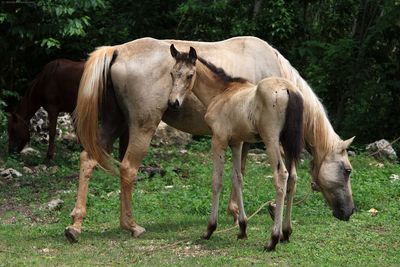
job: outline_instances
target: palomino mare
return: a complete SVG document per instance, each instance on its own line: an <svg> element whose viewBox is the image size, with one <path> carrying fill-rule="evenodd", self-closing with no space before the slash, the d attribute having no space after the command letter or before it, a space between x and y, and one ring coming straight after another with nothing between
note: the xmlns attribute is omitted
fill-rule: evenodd
<svg viewBox="0 0 400 267"><path fill-rule="evenodd" d="M205 120L212 130L213 171L212 210L207 229L203 237L208 240L217 227L219 199L222 186L222 179L225 151L228 145L231 147L233 164L232 177L235 192L238 197L240 231L238 238L246 238L247 218L245 214L242 195L241 152L243 141L253 143L263 141L266 145L274 176L274 182L276 190L276 204L274 225L271 240L265 248L270 251L274 249L281 235L283 240L288 240L290 234L287 228L282 230L282 217L288 178L292 181L297 180L296 164L299 160L303 142L303 98L301 92L294 87L289 80L276 77L271 77L261 80L256 86L240 78L233 78L229 76L222 70L201 58L197 58L196 50L191 47L189 53L179 53L172 43L171 48L171 55L177 60L171 72L173 85L171 102L176 103L178 96L183 96L192 91L207 108ZM294 193L294 184L290 182L288 189L287 213L290 222L290 216ZM282 144L289 171L288 173L280 151L280 142ZM208 87L211 83L214 87Z"/></svg>
<svg viewBox="0 0 400 267"><path fill-rule="evenodd" d="M29 127L29 121L35 113L41 106L48 112L49 126L49 143L47 155L47 159L51 159L54 157L57 117L60 112L71 112L75 109L80 79L82 75L84 67L84 62L77 62L64 59L60 59L49 62L42 71L34 81L32 86L25 94L15 111L8 115L8 121L9 153L20 152L24 147L30 138Z"/></svg>
<svg viewBox="0 0 400 267"><path fill-rule="evenodd" d="M81 231L81 226L86 213L86 202L88 185L94 166L98 163L104 167L109 166L108 157L98 140L98 127L99 105L109 82L114 89L118 104L125 116L129 130L129 138L128 147L120 166L121 201L120 210L120 226L129 231L136 237L145 232L144 228L136 224L132 216L132 189L137 171L149 145L156 128L161 119L177 129L198 135L212 134L204 120L205 108L192 94L186 97L185 103L171 103L172 106L180 106L180 111L167 110L172 85L170 73L175 61L170 55L169 47L173 42L181 51L192 46L208 61L220 66L230 75L243 77L253 83L270 76L283 76L294 82L297 87L299 83L308 93L306 97L311 97L316 107L323 110L312 91L295 70L279 53L264 41L254 37L238 37L218 42L197 42L143 38L120 45L99 48L91 54L86 64L80 87L76 111L76 121L77 133L85 150L81 154L81 165L77 200L71 215L74 223L66 228L65 233L69 240L76 241ZM313 176L315 181L319 183L333 207L335 215L341 219L348 219L354 208L348 180L349 173L344 173L344 167L351 166L344 149L351 141L344 142L337 136L323 113L323 117L312 124L316 132L320 131L317 126L322 126L323 147L320 140L310 142L312 150L319 150L313 154L322 157L315 160ZM101 119L109 121L112 128L114 119L109 111L101 114ZM232 200L228 207L236 207Z"/></svg>

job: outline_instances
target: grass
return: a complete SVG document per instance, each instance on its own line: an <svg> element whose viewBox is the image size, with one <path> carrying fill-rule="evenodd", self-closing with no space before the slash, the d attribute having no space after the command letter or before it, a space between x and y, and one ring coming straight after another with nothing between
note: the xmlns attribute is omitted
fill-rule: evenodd
<svg viewBox="0 0 400 267"><path fill-rule="evenodd" d="M360 154L351 159L354 169L352 176L353 195L358 210L348 223L334 219L320 194L310 192L310 178L308 174L308 160L300 165L298 189L295 199L299 203L294 207L293 222L294 228L290 243L278 244L276 252L267 253L262 250L269 237L272 222L265 208L249 221L247 240L236 240L237 229L213 235L210 241L200 240L200 235L206 229L211 197L211 160L208 140L203 140L189 144L184 150L171 147L151 148L144 162L145 166L161 166L166 172L165 176L156 175L150 178L146 173L139 173L144 178L135 185L133 201L134 213L137 222L148 231L140 238L132 238L129 233L119 228L119 179L99 170L95 172L89 188L88 211L79 243L70 245L64 236L64 228L71 223L69 215L73 208L78 184L79 154L78 149L72 151L58 141L56 159L43 170L11 179L0 178L0 266L46 266L141 265L145 266L246 265L357 266L400 266L400 181L393 182L388 178L392 174L400 174L400 165L387 162L382 164L365 155ZM270 168L263 162L250 157L247 167L244 191L245 205L248 217L264 203L274 198ZM1 157L0 168L11 167L23 172L23 166L36 166L42 164L46 149L44 145L34 144L41 152L41 156L19 157ZM230 190L229 167L230 154L228 152L218 230L232 227L232 221L225 212ZM55 211L49 211L45 204L56 197L65 201L61 208ZM3 134L0 144L0 151L4 151L6 141ZM368 211L371 207L378 210L377 216L371 216Z"/></svg>

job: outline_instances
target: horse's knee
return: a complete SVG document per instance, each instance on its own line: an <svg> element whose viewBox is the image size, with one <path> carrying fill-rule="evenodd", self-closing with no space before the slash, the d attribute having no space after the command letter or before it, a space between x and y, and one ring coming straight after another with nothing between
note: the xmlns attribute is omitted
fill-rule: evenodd
<svg viewBox="0 0 400 267"><path fill-rule="evenodd" d="M222 182L220 181L214 181L213 183L212 190L213 188L213 193L215 194L220 192L222 188Z"/></svg>
<svg viewBox="0 0 400 267"><path fill-rule="evenodd" d="M122 185L132 185L137 173L137 169L132 167L128 162L122 162L120 166L120 173L121 181Z"/></svg>

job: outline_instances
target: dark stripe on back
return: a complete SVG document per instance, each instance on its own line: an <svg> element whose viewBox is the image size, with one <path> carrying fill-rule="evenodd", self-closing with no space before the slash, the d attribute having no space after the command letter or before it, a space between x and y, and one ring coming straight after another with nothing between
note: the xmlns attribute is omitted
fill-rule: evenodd
<svg viewBox="0 0 400 267"><path fill-rule="evenodd" d="M217 67L213 64L200 57L198 57L198 60L204 64L206 66L221 79L226 82L231 82L246 83L247 81L246 79L239 77L233 77L227 74L224 70L224 69Z"/></svg>

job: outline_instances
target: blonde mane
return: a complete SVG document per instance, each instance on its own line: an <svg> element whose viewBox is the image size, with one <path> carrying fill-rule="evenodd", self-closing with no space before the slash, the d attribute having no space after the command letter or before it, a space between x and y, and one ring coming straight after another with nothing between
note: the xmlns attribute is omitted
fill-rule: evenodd
<svg viewBox="0 0 400 267"><path fill-rule="evenodd" d="M326 154L333 151L337 147L341 140L334 130L327 116L323 105L307 83L300 75L296 69L290 64L288 60L283 57L277 50L272 48L274 50L282 77L283 77L293 82L296 87L301 91L304 97L304 136L306 143L313 153L315 163L319 166Z"/></svg>

